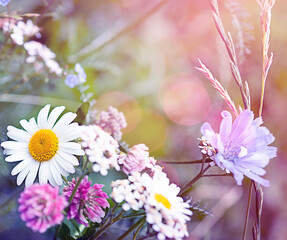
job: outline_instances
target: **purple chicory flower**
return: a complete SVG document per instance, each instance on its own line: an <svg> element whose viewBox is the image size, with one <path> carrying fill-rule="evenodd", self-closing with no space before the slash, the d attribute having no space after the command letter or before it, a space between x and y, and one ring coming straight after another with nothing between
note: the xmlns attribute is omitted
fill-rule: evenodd
<svg viewBox="0 0 287 240"><path fill-rule="evenodd" d="M54 188L48 184L39 185L41 184L33 184L33 185L25 189L21 194L18 200L19 204L20 204L18 209L21 214L20 216L22 220L26 222L26 226L32 229L33 231L43 233L52 226L59 224L63 221L64 217L62 212L67 205L68 204L64 196L59 196L59 188Z"/></svg>
<svg viewBox="0 0 287 240"><path fill-rule="evenodd" d="M75 219L79 223L85 225L87 228L89 225L87 218L93 222L100 223L105 215L105 213L102 208L109 207L108 199L108 195L100 189L105 185L100 184L96 184L91 186L92 181L88 181L87 175L81 182L68 209L67 214L67 219ZM69 186L67 186L63 189L63 193L67 200L69 199L79 179L78 177L76 181L74 177L70 183L69 181Z"/></svg>
<svg viewBox="0 0 287 240"><path fill-rule="evenodd" d="M7 6L10 1L11 0L0 0L0 5L5 6Z"/></svg>
<svg viewBox="0 0 287 240"><path fill-rule="evenodd" d="M221 115L223 119L220 125L220 129L219 134L214 132L209 123L205 122L201 128L201 133L203 134L203 138L217 151L209 157L216 163L216 165L233 173L235 179L238 185L241 185L244 175L247 177L264 186L269 186L269 181L261 177L267 172L263 168L267 166L270 159L276 157L277 148L272 146L267 146L274 142L275 138L266 127L260 126L263 122L261 117L254 119L254 113L249 110L243 110L233 123L231 113L227 111L223 111Z"/></svg>

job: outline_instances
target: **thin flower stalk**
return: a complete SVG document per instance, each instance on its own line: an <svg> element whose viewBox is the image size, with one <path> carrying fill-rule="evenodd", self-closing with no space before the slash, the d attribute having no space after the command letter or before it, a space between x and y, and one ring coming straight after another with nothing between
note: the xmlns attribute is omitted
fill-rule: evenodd
<svg viewBox="0 0 287 240"><path fill-rule="evenodd" d="M270 36L271 15L271 10L274 4L275 4L275 0L257 0L258 3L260 7L260 15L261 25L262 35L263 55L263 59L262 80L262 86L260 104L259 112L259 116L262 116L263 102L265 89L265 85L268 73L273 60L273 53L271 52L269 56Z"/></svg>
<svg viewBox="0 0 287 240"><path fill-rule="evenodd" d="M261 83L262 81L261 95L259 111L259 116L262 116L263 105L265 88L266 79L273 60L273 53L267 54L269 53L270 39L271 13L272 8L275 4L275 0L257 0L260 7L260 15L262 35L263 55L263 61L262 76ZM256 193L256 221L253 228L253 239L260 239L261 219L262 210L263 202L263 190L259 183L253 182Z"/></svg>
<svg viewBox="0 0 287 240"><path fill-rule="evenodd" d="M247 96L245 87L244 87L237 61L236 53L235 48L230 32L226 32L223 25L219 12L218 4L217 0L209 0L212 11L213 18L215 22L216 27L226 47L228 53L231 70L231 72L238 86L239 86L243 102L245 109L250 109L250 102L248 102L249 97Z"/></svg>

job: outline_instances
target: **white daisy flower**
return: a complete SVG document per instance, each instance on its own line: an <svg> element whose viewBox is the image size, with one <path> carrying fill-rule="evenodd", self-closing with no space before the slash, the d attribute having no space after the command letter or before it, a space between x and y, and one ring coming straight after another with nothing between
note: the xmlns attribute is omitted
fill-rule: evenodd
<svg viewBox="0 0 287 240"><path fill-rule="evenodd" d="M189 210L189 205L186 201L185 203L182 198L177 196L180 190L181 189L174 184L170 184L169 180L164 172L156 172L152 178L146 178L145 184L147 197L144 207L146 211L146 219L149 224L151 224L153 229L158 232L157 239L167 239L165 238L181 239L189 235L188 234L186 224L192 214L191 210Z"/></svg>
<svg viewBox="0 0 287 240"><path fill-rule="evenodd" d="M101 175L106 176L110 168L114 168L118 171L121 170L117 160L118 158L118 148L119 146L116 140L112 137L106 132L96 125L92 125L88 126L81 126L81 132L82 146L85 150L85 152L88 157L89 161L93 163L93 172L100 172Z"/></svg>
<svg viewBox="0 0 287 240"><path fill-rule="evenodd" d="M138 211L140 209L144 209L146 213L146 221L151 224L154 231L158 232L157 237L159 239L164 239L169 238L178 240L188 236L186 222L190 220L192 213L187 202L184 202L182 198L177 196L180 190L175 184L171 184L165 173L156 171L152 177L146 173L142 174L138 172L132 174L126 179L114 181L111 185L113 190L110 196L118 203L124 202L122 206L123 210L127 211L131 209Z"/></svg>
<svg viewBox="0 0 287 240"><path fill-rule="evenodd" d="M75 173L75 166L79 165L78 159L73 155L84 155L84 152L81 148L80 144L71 141L79 137L80 135L79 127L77 123L70 123L76 118L76 114L69 112L65 114L57 121L61 113L64 111L65 107L61 106L54 108L49 115L50 105L47 105L40 110L36 121L34 117L28 121L24 119L20 121L20 123L24 130L16 128L12 126L8 126L8 137L15 141L6 141L1 143L1 146L5 149L4 153L8 155L5 159L6 162L21 162L12 169L11 175L17 175L17 185L21 185L26 177L25 185L26 187L30 186L34 182L39 170L39 182L43 184L49 181L52 186L62 185L62 179L61 175L66 176L70 173Z"/></svg>

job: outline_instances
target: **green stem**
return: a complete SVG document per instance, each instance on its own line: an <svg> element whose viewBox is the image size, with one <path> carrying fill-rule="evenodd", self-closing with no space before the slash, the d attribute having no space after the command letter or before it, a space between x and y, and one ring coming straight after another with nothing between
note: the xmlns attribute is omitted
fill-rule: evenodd
<svg viewBox="0 0 287 240"><path fill-rule="evenodd" d="M249 217L250 211L251 202L252 194L252 182L251 180L249 188L249 192L248 201L246 214L244 227L243 236L243 240L247 239L246 238L247 229Z"/></svg>
<svg viewBox="0 0 287 240"><path fill-rule="evenodd" d="M126 216L123 216L122 219L132 218L140 216L144 216L147 214L145 213L137 213L139 214L134 214Z"/></svg>
<svg viewBox="0 0 287 240"><path fill-rule="evenodd" d="M231 173L227 173L225 174L208 174L200 176L202 177L211 177L224 176L232 176L232 174Z"/></svg>
<svg viewBox="0 0 287 240"><path fill-rule="evenodd" d="M70 205L73 199L75 194L76 194L76 192L79 187L82 180L85 176L86 175L81 175L79 178L77 183L73 190L73 191L69 199L69 205Z"/></svg>
<svg viewBox="0 0 287 240"><path fill-rule="evenodd" d="M143 223L143 225L145 221L145 217L142 218L129 228L124 234L120 236L117 240L122 240L126 238L131 232ZM135 237L137 235L136 233ZM134 237L133 239L135 239Z"/></svg>
<svg viewBox="0 0 287 240"><path fill-rule="evenodd" d="M145 223L145 218L142 218L142 221L135 233L133 239L134 240L136 240L136 238L141 229Z"/></svg>
<svg viewBox="0 0 287 240"><path fill-rule="evenodd" d="M62 179L64 180L67 185L69 185L69 183L65 176L62 175Z"/></svg>
<svg viewBox="0 0 287 240"><path fill-rule="evenodd" d="M96 239L103 233L113 224L118 221L122 219L122 215L124 214L124 210L122 210L113 220L112 217L108 218L103 225L90 239L90 240L94 240Z"/></svg>

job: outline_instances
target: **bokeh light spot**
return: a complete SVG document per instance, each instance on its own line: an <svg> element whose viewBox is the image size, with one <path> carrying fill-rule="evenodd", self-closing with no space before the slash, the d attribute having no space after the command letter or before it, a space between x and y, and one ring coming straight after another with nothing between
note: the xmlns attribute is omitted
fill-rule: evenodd
<svg viewBox="0 0 287 240"><path fill-rule="evenodd" d="M202 121L205 119L210 109L210 100L209 96L202 83L191 76L187 74L179 74L171 77L167 79L163 86L160 97L163 108L166 114L170 120L178 124L189 126L193 125Z"/></svg>
<svg viewBox="0 0 287 240"><path fill-rule="evenodd" d="M142 117L139 123L135 129L131 133L127 133L123 135L123 140L127 142L132 146L136 144L138 144L143 143L149 147L150 151L151 152L155 151L159 149L164 145L167 135L167 129L166 123L163 117L157 113L154 112L150 110L142 110L141 109L140 114Z"/></svg>

